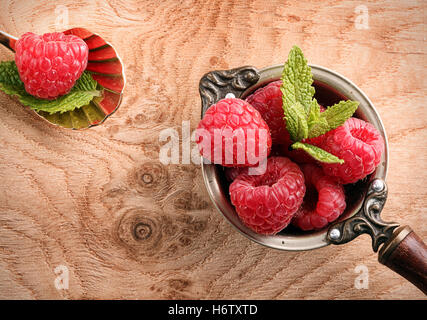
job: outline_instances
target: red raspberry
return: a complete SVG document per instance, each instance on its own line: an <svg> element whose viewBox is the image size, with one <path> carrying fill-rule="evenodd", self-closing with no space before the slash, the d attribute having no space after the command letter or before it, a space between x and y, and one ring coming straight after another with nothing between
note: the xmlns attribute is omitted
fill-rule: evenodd
<svg viewBox="0 0 427 320"><path fill-rule="evenodd" d="M327 151L344 160L344 164L331 164L323 163L321 164L325 173L336 178L337 181L343 184L353 183L365 177L369 174L373 172L380 162L382 154L384 150L384 141L381 135L372 124L356 118L349 118L342 126L330 131L317 139L314 144Z"/></svg>
<svg viewBox="0 0 427 320"><path fill-rule="evenodd" d="M270 83L265 86L258 89L252 94L246 98L246 101L252 105L256 109L260 112L263 118L269 126L273 144L284 144L288 145L291 143L290 136L286 128L286 122L284 118L282 95L280 88L282 81L278 80Z"/></svg>
<svg viewBox="0 0 427 320"><path fill-rule="evenodd" d="M248 174L253 175L262 174L265 172L265 168L261 166L259 167L254 167L250 168L254 171L250 172L248 171L249 167L228 167L224 168L225 170L225 176L228 182L232 182L241 174Z"/></svg>
<svg viewBox="0 0 427 320"><path fill-rule="evenodd" d="M323 173L322 168L312 164L301 165L301 168L304 174L307 191L302 205L292 220L292 224L305 231L307 230L320 229L337 219L344 211L346 207L345 195L343 186L335 182L333 178L328 176Z"/></svg>
<svg viewBox="0 0 427 320"><path fill-rule="evenodd" d="M227 181L230 182L234 181L237 176L243 173L248 173L248 171L249 167L225 167L224 170ZM283 157L284 153L281 145L272 145L270 153L270 157L277 156ZM265 168L259 167L259 173L257 173L258 168L254 167L252 167L252 170L255 170L250 173L251 175L258 174L263 174Z"/></svg>
<svg viewBox="0 0 427 320"><path fill-rule="evenodd" d="M287 158L281 157L270 157L267 162L267 168L265 173L261 175L255 175L241 174L231 184L229 189L231 200L236 209L237 214L246 226L258 233L272 235L277 233L288 225L301 204L305 193L305 187L303 174L298 166Z"/></svg>
<svg viewBox="0 0 427 320"><path fill-rule="evenodd" d="M238 176L243 173L248 173L247 169L249 168L247 167L227 167L229 168L225 168L225 176L228 182L230 182L234 181L237 177Z"/></svg>
<svg viewBox="0 0 427 320"><path fill-rule="evenodd" d="M88 45L80 38L73 35L65 35L62 33L47 33L41 36L31 33L25 33L16 43L16 48L15 60L21 79L25 86L25 90L32 95L44 99L54 99L61 95L67 94L86 68L88 60Z"/></svg>
<svg viewBox="0 0 427 320"><path fill-rule="evenodd" d="M266 159L271 149L271 138L268 126L262 118L259 112L246 102L240 99L234 98L224 99L213 105L208 109L199 124L196 133L196 142L203 157L213 163L220 164L224 166L253 166Z"/></svg>

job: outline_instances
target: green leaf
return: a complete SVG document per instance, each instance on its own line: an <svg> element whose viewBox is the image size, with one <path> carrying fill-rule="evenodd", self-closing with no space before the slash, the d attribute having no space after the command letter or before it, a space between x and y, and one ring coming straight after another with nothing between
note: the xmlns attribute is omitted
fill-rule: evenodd
<svg viewBox="0 0 427 320"><path fill-rule="evenodd" d="M310 110L308 116L308 120L307 120L309 127L310 125L310 123L317 121L318 118L319 120L320 114L320 105L318 104L316 99L313 99L310 106Z"/></svg>
<svg viewBox="0 0 427 320"><path fill-rule="evenodd" d="M313 99L310 109L310 110L307 122L308 124L308 138L312 138L322 134L327 131L329 130L329 126L326 120L320 117L320 107L316 99Z"/></svg>
<svg viewBox="0 0 427 320"><path fill-rule="evenodd" d="M24 88L24 85L20 79L19 73L18 72L17 67L14 61L2 61L4 62L0 62L0 83L3 84L10 86L16 86Z"/></svg>
<svg viewBox="0 0 427 320"><path fill-rule="evenodd" d="M346 120L352 116L357 108L359 103L355 101L347 100L349 101L340 101L339 103L327 108L324 112L320 113L320 108L314 98L313 103L310 112L308 122L308 137L313 138L322 135L329 131L334 129L343 124Z"/></svg>
<svg viewBox="0 0 427 320"><path fill-rule="evenodd" d="M320 106L313 97L315 92L311 70L300 48L294 45L289 54L288 59L284 66L281 79L282 83L280 88L283 94L283 105L284 115L287 122L287 129L293 141L297 142L307 138L313 138L321 135L343 124L349 118L353 115L358 106L358 102L352 101L342 101L330 107L322 113L320 111Z"/></svg>
<svg viewBox="0 0 427 320"><path fill-rule="evenodd" d="M311 122L310 123L308 129L308 138L313 138L321 135L329 131L330 129L330 127L325 118L319 117L319 118Z"/></svg>
<svg viewBox="0 0 427 320"><path fill-rule="evenodd" d="M299 142L295 142L292 146L293 149L301 149L308 153L311 156L317 160L321 162L328 163L340 163L341 165L345 161L328 152L316 146L305 143Z"/></svg>
<svg viewBox="0 0 427 320"><path fill-rule="evenodd" d="M292 140L293 141L299 141L308 137L308 127L305 113L302 104L297 102L290 106L285 106L285 110L286 126Z"/></svg>
<svg viewBox="0 0 427 320"><path fill-rule="evenodd" d="M54 100L39 99L29 94L25 91L25 87L22 81L20 80L18 71L14 61L0 62L0 89L9 95L16 96L23 105L28 106L36 111L45 111L51 114L58 112L62 113L76 109L88 104L95 97L101 95L101 91L97 89L97 83L87 71L85 71L75 84L68 94L61 96Z"/></svg>
<svg viewBox="0 0 427 320"><path fill-rule="evenodd" d="M291 106L299 102L303 107L307 116L309 114L310 108L315 91L314 87L312 86L313 80L311 70L300 48L294 45L289 54L288 59L284 67L281 78L282 82L281 89L283 93L283 105Z"/></svg>
<svg viewBox="0 0 427 320"><path fill-rule="evenodd" d="M341 101L333 106L329 107L323 113L322 112L320 116L326 120L329 126L329 130L328 131L336 128L344 123L348 119L352 116L358 107L359 103L360 102L348 100L346 101Z"/></svg>

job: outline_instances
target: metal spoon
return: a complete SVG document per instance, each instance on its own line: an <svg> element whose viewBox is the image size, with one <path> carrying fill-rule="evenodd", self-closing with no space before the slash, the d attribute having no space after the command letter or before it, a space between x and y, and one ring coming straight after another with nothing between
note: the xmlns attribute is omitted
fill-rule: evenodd
<svg viewBox="0 0 427 320"><path fill-rule="evenodd" d="M112 114L117 110L121 103L126 80L125 79L124 68L121 59L117 54L113 46L104 40L100 36L89 31L83 28L75 28L64 31L65 34L73 34L83 39L87 44L89 48L89 61L86 69L104 90L102 97L97 97L92 100L90 104L69 112L51 114L42 111L36 112L41 117L51 123L65 128L78 129L83 129L92 127L101 124ZM15 44L18 39L0 30L0 43L10 50L14 52Z"/></svg>

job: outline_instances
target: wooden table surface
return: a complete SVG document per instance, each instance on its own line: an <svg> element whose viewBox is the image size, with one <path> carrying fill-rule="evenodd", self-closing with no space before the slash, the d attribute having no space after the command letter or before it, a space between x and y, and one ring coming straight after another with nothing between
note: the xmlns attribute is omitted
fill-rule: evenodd
<svg viewBox="0 0 427 320"><path fill-rule="evenodd" d="M190 121L191 130L197 126L200 114L199 80L206 71L249 65L263 67L284 62L292 45L299 44L310 62L333 69L351 79L370 97L380 113L389 137L390 161L388 179L389 197L382 215L385 220L409 224L422 238L427 239L426 216L427 142L426 117L426 1L189 1L65 1L61 3L48 1L2 1L0 5L0 29L17 36L29 31L40 33L51 32L66 27L82 26L102 35L117 48L126 68L127 83L124 100L119 110L101 126L85 131L71 131L52 126L5 94L0 93L0 298L119 299L209 298L302 299L424 299L424 295L412 285L378 263L368 236L363 236L346 245L329 247L307 252L283 252L263 247L250 241L235 231L213 207L203 184L200 167L193 164L164 165L159 162L160 132L168 128L181 128L182 121ZM357 270L367 267L369 279L368 288L357 289ZM57 289L56 278L65 274L69 272L68 289ZM364 9L368 9L369 29L357 27ZM13 54L0 47L0 60L13 60ZM68 9L68 25L63 13Z"/></svg>

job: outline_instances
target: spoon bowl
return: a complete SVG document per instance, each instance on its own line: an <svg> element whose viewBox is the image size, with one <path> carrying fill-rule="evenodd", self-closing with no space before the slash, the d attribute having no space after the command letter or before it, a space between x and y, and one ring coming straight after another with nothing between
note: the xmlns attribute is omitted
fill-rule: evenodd
<svg viewBox="0 0 427 320"><path fill-rule="evenodd" d="M83 28L74 28L62 32L67 35L74 35L85 41L89 49L88 63L86 69L98 83L99 89L102 89L103 94L99 97L95 97L89 104L75 110L62 113L50 113L42 111L35 112L45 120L60 127L78 130L93 127L101 124L119 108L123 97L123 93L126 81L123 64L114 47L98 35ZM14 52L17 38L0 31L0 43Z"/></svg>

